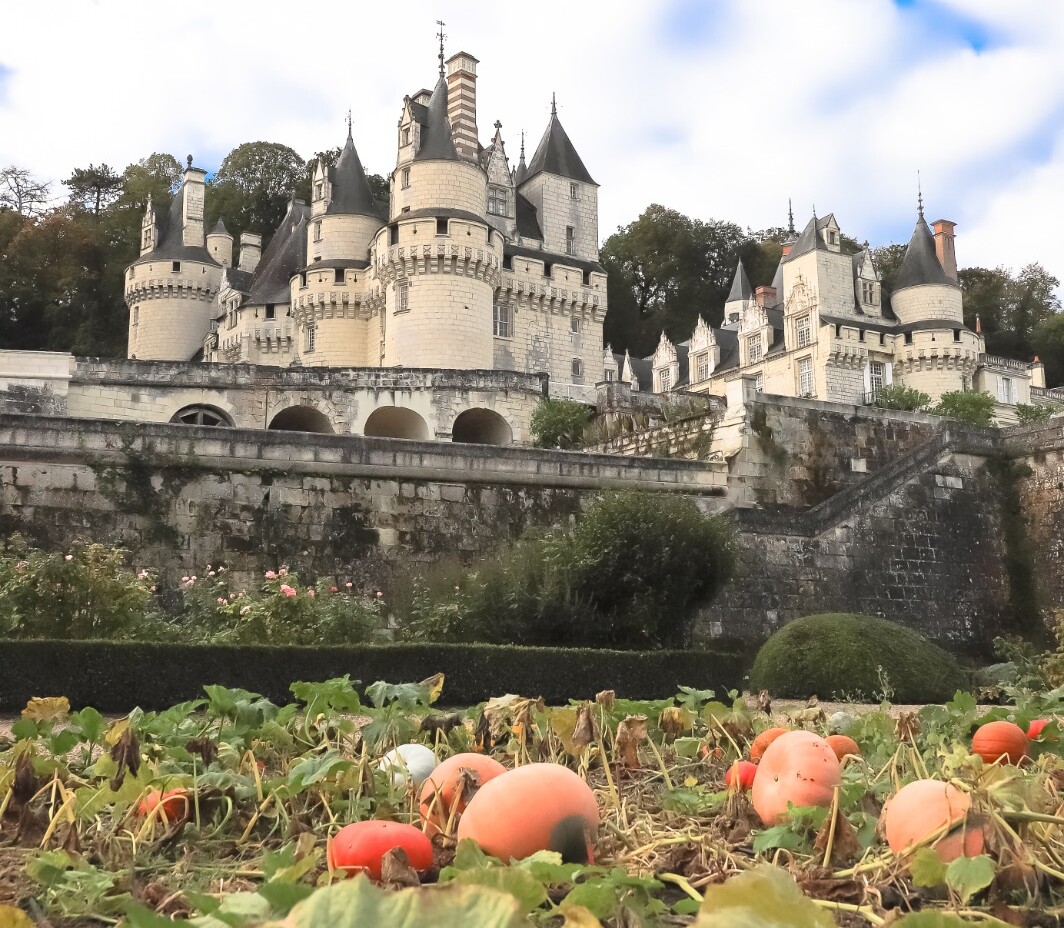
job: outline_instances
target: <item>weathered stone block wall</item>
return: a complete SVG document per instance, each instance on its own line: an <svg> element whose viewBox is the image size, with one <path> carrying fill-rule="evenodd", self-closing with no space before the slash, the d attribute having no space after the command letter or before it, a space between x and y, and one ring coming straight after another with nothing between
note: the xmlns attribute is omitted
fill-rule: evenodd
<svg viewBox="0 0 1064 928"><path fill-rule="evenodd" d="M565 523L588 498L611 486L668 490L694 495L708 508L720 505L727 478L721 465L467 445L108 422L25 416L0 416L0 531L21 532L39 544L58 550L76 539L121 543L136 553L138 565L158 567L170 579L222 562L247 582L256 582L263 571L285 563L309 577L339 575L369 578L399 561L407 568L450 554L474 555L520 535L529 526Z"/></svg>
<svg viewBox="0 0 1064 928"><path fill-rule="evenodd" d="M743 534L740 575L705 612L697 636L701 644L720 634L760 641L784 624L803 615L827 612L860 612L899 621L951 647L987 653L993 637L1007 628L1010 595L999 488L980 456L951 454L881 496L859 501L851 511L824 529L817 525L817 510L791 514L749 510L736 513Z"/></svg>

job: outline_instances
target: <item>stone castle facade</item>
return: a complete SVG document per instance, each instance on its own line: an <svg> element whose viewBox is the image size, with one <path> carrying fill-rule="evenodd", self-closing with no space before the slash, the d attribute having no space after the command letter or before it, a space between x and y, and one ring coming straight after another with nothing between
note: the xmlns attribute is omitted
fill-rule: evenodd
<svg viewBox="0 0 1064 928"><path fill-rule="evenodd" d="M1059 398L1045 391L1044 365L986 355L982 333L964 325L955 251L955 224L947 220L935 220L933 232L924 218L922 202L913 234L907 248L887 307L882 297L880 278L867 248L851 256L842 249L842 234L834 215L811 218L800 235L791 234L771 285L753 289L740 261L725 307L723 325L713 329L700 318L689 340L674 345L663 333L654 355L644 359L607 354L608 376L663 395L680 390L726 397L729 384L741 378L752 378L758 391L789 397L805 397L857 405L869 402L881 389L895 384L920 390L936 402L946 392L965 390L987 392L997 400L996 418L1003 423L1016 422L1016 404L1059 403Z"/></svg>
<svg viewBox="0 0 1064 928"><path fill-rule="evenodd" d="M126 270L126 297L130 310L128 350L129 359L312 368L375 368L546 373L551 394L591 398L594 384L604 379L602 329L607 305L606 276L598 260L598 189L552 107L549 123L531 159L526 164L523 139L518 163L511 167L499 122L488 145L480 144L476 101L477 59L463 51L444 62L442 52L436 87L405 97L396 133L396 159L386 204L374 198L350 131L335 166L320 160L314 169L310 204L294 198L264 252L261 234L243 233L234 261L234 241L221 223L205 229L206 172L189 163L168 213L148 205L143 222L141 256ZM433 423L397 398L365 434L414 438L446 437L447 423ZM225 409L203 410L197 421L235 422ZM509 433L523 436L528 422L507 421ZM508 431L494 422L497 437ZM505 418L506 410L485 410Z"/></svg>

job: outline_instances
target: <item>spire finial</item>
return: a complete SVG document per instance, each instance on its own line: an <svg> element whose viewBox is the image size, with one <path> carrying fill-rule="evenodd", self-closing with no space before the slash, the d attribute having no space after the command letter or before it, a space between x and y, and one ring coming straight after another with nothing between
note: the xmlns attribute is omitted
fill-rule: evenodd
<svg viewBox="0 0 1064 928"><path fill-rule="evenodd" d="M556 94L552 92L551 116L553 118L557 117Z"/></svg>
<svg viewBox="0 0 1064 928"><path fill-rule="evenodd" d="M812 206L813 215L813 219L816 220L817 216L815 204L815 201Z"/></svg>
<svg viewBox="0 0 1064 928"><path fill-rule="evenodd" d="M791 236L796 235L794 220L793 207L791 197L788 200L788 212L789 220L788 231Z"/></svg>
<svg viewBox="0 0 1064 928"><path fill-rule="evenodd" d="M191 169L193 164L193 156L189 153L186 158L187 166L188 169Z"/></svg>
<svg viewBox="0 0 1064 928"><path fill-rule="evenodd" d="M446 25L444 21L439 20L435 21L440 28L438 35L439 41L439 73L442 78L445 72L444 59L444 41L446 36L442 29Z"/></svg>
<svg viewBox="0 0 1064 928"><path fill-rule="evenodd" d="M346 118L348 130L348 139L352 141L352 111L350 107L347 112Z"/></svg>
<svg viewBox="0 0 1064 928"><path fill-rule="evenodd" d="M523 164L525 160L525 133L522 129L521 135L520 156L520 160Z"/></svg>
<svg viewBox="0 0 1064 928"><path fill-rule="evenodd" d="M924 218L924 214L921 179L920 176L920 170L917 171L918 187L918 215L921 220Z"/></svg>

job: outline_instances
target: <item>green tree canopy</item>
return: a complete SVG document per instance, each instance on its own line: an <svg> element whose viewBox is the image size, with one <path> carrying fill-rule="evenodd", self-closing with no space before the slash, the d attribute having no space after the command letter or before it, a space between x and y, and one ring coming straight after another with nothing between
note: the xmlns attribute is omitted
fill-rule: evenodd
<svg viewBox="0 0 1064 928"><path fill-rule="evenodd" d="M63 181L70 189L69 202L74 205L98 217L104 209L116 200L120 194L123 180L107 163L102 163L98 166L91 164L86 168L75 168L71 176Z"/></svg>
<svg viewBox="0 0 1064 928"><path fill-rule="evenodd" d="M287 145L259 141L240 145L228 154L210 182L207 200L208 228L220 217L236 241L244 231L262 234L264 247L284 216L289 198L294 195L309 200L310 184L306 160Z"/></svg>

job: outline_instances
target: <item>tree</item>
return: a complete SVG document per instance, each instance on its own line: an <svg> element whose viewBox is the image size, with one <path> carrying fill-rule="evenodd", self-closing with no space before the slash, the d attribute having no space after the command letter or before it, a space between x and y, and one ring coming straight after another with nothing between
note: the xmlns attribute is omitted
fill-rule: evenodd
<svg viewBox="0 0 1064 928"><path fill-rule="evenodd" d="M208 187L208 227L221 217L229 231L238 241L241 232L252 231L262 235L264 246L285 215L288 201L293 194L304 199L309 199L310 183L306 161L292 149L282 144L259 141L240 145L226 156Z"/></svg>
<svg viewBox="0 0 1064 928"><path fill-rule="evenodd" d="M24 216L35 216L40 214L48 203L50 192L50 183L35 180L29 170L12 165L0 169L0 210L5 208Z"/></svg>
<svg viewBox="0 0 1064 928"><path fill-rule="evenodd" d="M618 350L629 349L642 355L651 351L662 328L675 342L688 338L700 313L711 324L719 324L741 247L750 240L735 223L696 220L657 204L650 205L635 222L621 228L604 243L600 257L609 275L608 288L609 311L607 315L605 337Z"/></svg>
<svg viewBox="0 0 1064 928"><path fill-rule="evenodd" d="M63 181L70 189L70 202L80 208L91 212L95 217L99 217L102 210L118 198L123 180L106 162L98 166L90 164L88 168L76 168L70 177Z"/></svg>
<svg viewBox="0 0 1064 928"><path fill-rule="evenodd" d="M881 306L885 311L890 305L890 297L893 291L893 282L900 268L907 246L899 244L891 244L870 249L873 264L880 276L881 286Z"/></svg>
<svg viewBox="0 0 1064 928"><path fill-rule="evenodd" d="M593 414L590 408L584 404L568 400L545 399L533 411L530 427L534 445L541 448L573 449L582 445L585 430L593 418Z"/></svg>
<svg viewBox="0 0 1064 928"><path fill-rule="evenodd" d="M1043 320L1036 328L1032 337L1033 346L1036 353L1045 365L1046 383L1049 388L1064 384L1064 314L1058 313Z"/></svg>
<svg viewBox="0 0 1064 928"><path fill-rule="evenodd" d="M993 425L994 399L988 393L980 392L953 391L942 394L938 405L929 411L936 415L953 418L970 424L988 426Z"/></svg>
<svg viewBox="0 0 1064 928"><path fill-rule="evenodd" d="M1060 310L1060 303L1054 292L1060 283L1039 264L1033 262L1014 275L1008 269L964 268L958 274L964 298L964 319L967 326L973 329L978 315L988 353L1029 360L1036 352L1035 333L1039 326Z"/></svg>
<svg viewBox="0 0 1064 928"><path fill-rule="evenodd" d="M870 405L880 408L908 411L924 411L930 403L930 396L916 389L898 384L894 384L883 387L876 393Z"/></svg>

